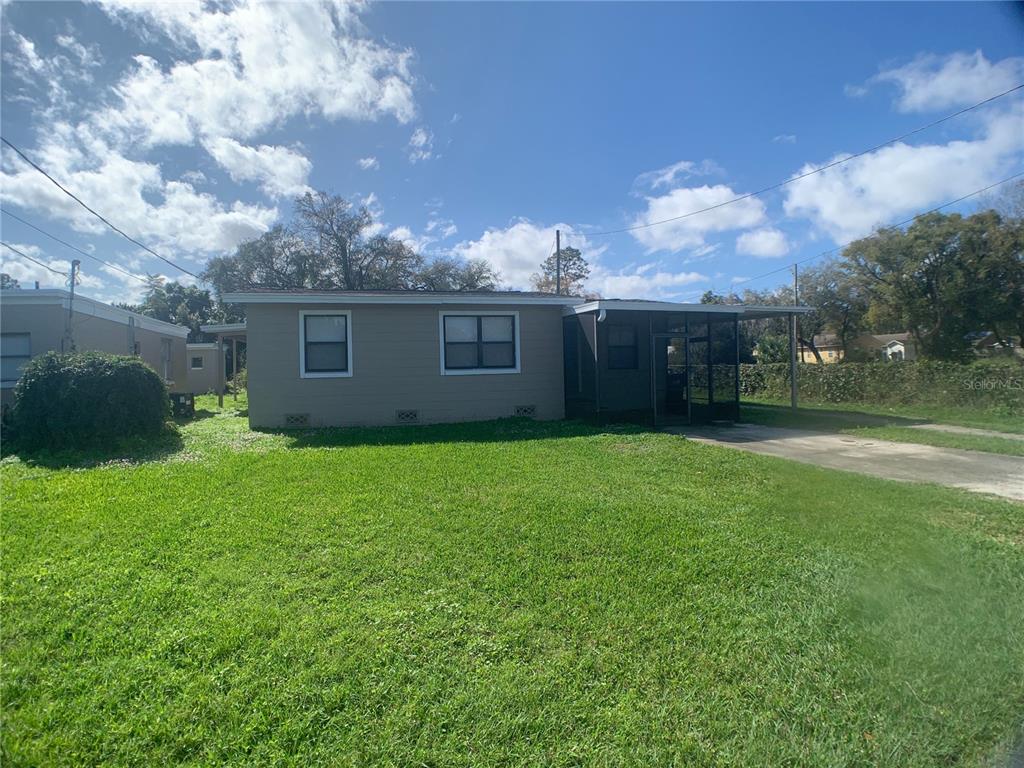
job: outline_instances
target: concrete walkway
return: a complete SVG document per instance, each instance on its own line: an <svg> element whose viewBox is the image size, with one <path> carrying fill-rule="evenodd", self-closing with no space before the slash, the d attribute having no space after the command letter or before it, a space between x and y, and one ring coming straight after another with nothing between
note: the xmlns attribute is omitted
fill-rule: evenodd
<svg viewBox="0 0 1024 768"><path fill-rule="evenodd" d="M850 471L899 481L936 483L942 485L998 495L1024 502L1024 458L857 437L840 434L746 424L730 426L679 427L666 430L701 442L775 456L834 469Z"/></svg>
<svg viewBox="0 0 1024 768"><path fill-rule="evenodd" d="M1024 441L1024 434L1009 433L992 430L943 424L927 423L912 425L911 428L955 434L970 435L984 437L992 437L1011 440Z"/></svg>

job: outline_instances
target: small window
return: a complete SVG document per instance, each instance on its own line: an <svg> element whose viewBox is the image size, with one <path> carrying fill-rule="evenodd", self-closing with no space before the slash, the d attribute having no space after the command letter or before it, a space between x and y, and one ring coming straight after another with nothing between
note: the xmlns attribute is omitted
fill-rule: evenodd
<svg viewBox="0 0 1024 768"><path fill-rule="evenodd" d="M30 333L5 333L0 336L0 378L3 386L8 387L13 386L20 377L22 370L31 358L31 352Z"/></svg>
<svg viewBox="0 0 1024 768"><path fill-rule="evenodd" d="M133 344L133 350L132 354L135 356L141 356L141 343L136 340Z"/></svg>
<svg viewBox="0 0 1024 768"><path fill-rule="evenodd" d="M193 370L202 370L204 366L202 356L191 356L190 368Z"/></svg>
<svg viewBox="0 0 1024 768"><path fill-rule="evenodd" d="M638 359L637 336L635 327L631 325L612 325L608 327L607 356L609 369L638 369Z"/></svg>
<svg viewBox="0 0 1024 768"><path fill-rule="evenodd" d="M304 311L300 313L300 376L306 378L351 376L351 351L350 312L332 313Z"/></svg>
<svg viewBox="0 0 1024 768"><path fill-rule="evenodd" d="M442 372L448 374L471 373L510 373L519 371L518 352L518 315L514 313L473 314L441 313Z"/></svg>

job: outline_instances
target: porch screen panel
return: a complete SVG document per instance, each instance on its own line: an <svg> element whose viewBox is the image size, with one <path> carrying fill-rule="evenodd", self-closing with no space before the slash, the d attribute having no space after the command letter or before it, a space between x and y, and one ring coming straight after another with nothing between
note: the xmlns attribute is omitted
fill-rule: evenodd
<svg viewBox="0 0 1024 768"><path fill-rule="evenodd" d="M712 397L716 418L736 418L738 405L736 394L737 388L738 364L736 340L736 326L735 317L731 315L722 315L713 319L709 326L709 341L710 345Z"/></svg>

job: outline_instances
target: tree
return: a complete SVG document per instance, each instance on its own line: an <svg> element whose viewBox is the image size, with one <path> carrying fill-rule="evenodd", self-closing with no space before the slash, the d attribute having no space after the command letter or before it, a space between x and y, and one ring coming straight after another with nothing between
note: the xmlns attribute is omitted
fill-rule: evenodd
<svg viewBox="0 0 1024 768"><path fill-rule="evenodd" d="M498 276L489 263L482 259L463 261L449 256L438 258L424 267L416 276L416 288L424 290L443 291L493 290L497 288Z"/></svg>
<svg viewBox="0 0 1024 768"><path fill-rule="evenodd" d="M233 254L211 259L203 275L213 286L218 296L226 292L256 288L331 290L412 289L443 290L492 290L498 278L485 262L465 262L446 256L429 263L401 239L374 233L373 218L365 207L356 207L342 198L323 192L307 193L296 200L293 221L287 226L278 226L257 238L241 243Z"/></svg>
<svg viewBox="0 0 1024 768"><path fill-rule="evenodd" d="M188 327L190 330L188 342L206 341L206 335L200 329L201 325L220 322L230 322L241 321L243 317L236 308L216 303L208 290L175 282L164 283L162 278L154 278L149 281L148 289L141 303L135 306L121 305L125 308L156 319Z"/></svg>
<svg viewBox="0 0 1024 768"><path fill-rule="evenodd" d="M1019 222L1004 220L996 211L987 211L966 217L959 214L932 213L917 218L906 230L884 229L845 248L842 267L860 280L870 303L867 315L872 322L895 318L914 335L919 349L928 357L943 359L964 359L970 354L966 336L979 330L990 330L1001 338L1024 331L1024 232Z"/></svg>
<svg viewBox="0 0 1024 768"><path fill-rule="evenodd" d="M776 334L765 334L759 340L756 347L757 351L757 359L759 363L779 363L789 361L789 338Z"/></svg>
<svg viewBox="0 0 1024 768"><path fill-rule="evenodd" d="M0 273L0 289L4 290L15 289L20 289L20 282L7 273Z"/></svg>
<svg viewBox="0 0 1024 768"><path fill-rule="evenodd" d="M561 294L574 296L583 294L585 281L590 277L590 268L579 249L571 247L561 248ZM531 282L536 291L555 293L558 285L558 254L551 254L540 266L540 272L531 275Z"/></svg>

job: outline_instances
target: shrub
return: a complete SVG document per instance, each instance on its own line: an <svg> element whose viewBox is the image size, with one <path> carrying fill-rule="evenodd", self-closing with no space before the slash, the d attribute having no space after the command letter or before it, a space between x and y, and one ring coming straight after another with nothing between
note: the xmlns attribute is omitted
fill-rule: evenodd
<svg viewBox="0 0 1024 768"><path fill-rule="evenodd" d="M1024 413L1024 366L1014 361L1006 361L965 364L941 361L921 361L821 364L800 364L798 368L799 396L805 401L827 403L918 404L971 407L1013 414ZM764 364L741 365L741 395L785 399L789 396L789 364Z"/></svg>
<svg viewBox="0 0 1024 768"><path fill-rule="evenodd" d="M131 437L155 435L164 429L170 414L170 402L167 390L159 375L137 358L92 352L63 355L51 352L30 360L14 390L14 404L11 415L12 437L19 448L30 450L45 448L76 448L96 445Z"/></svg>

